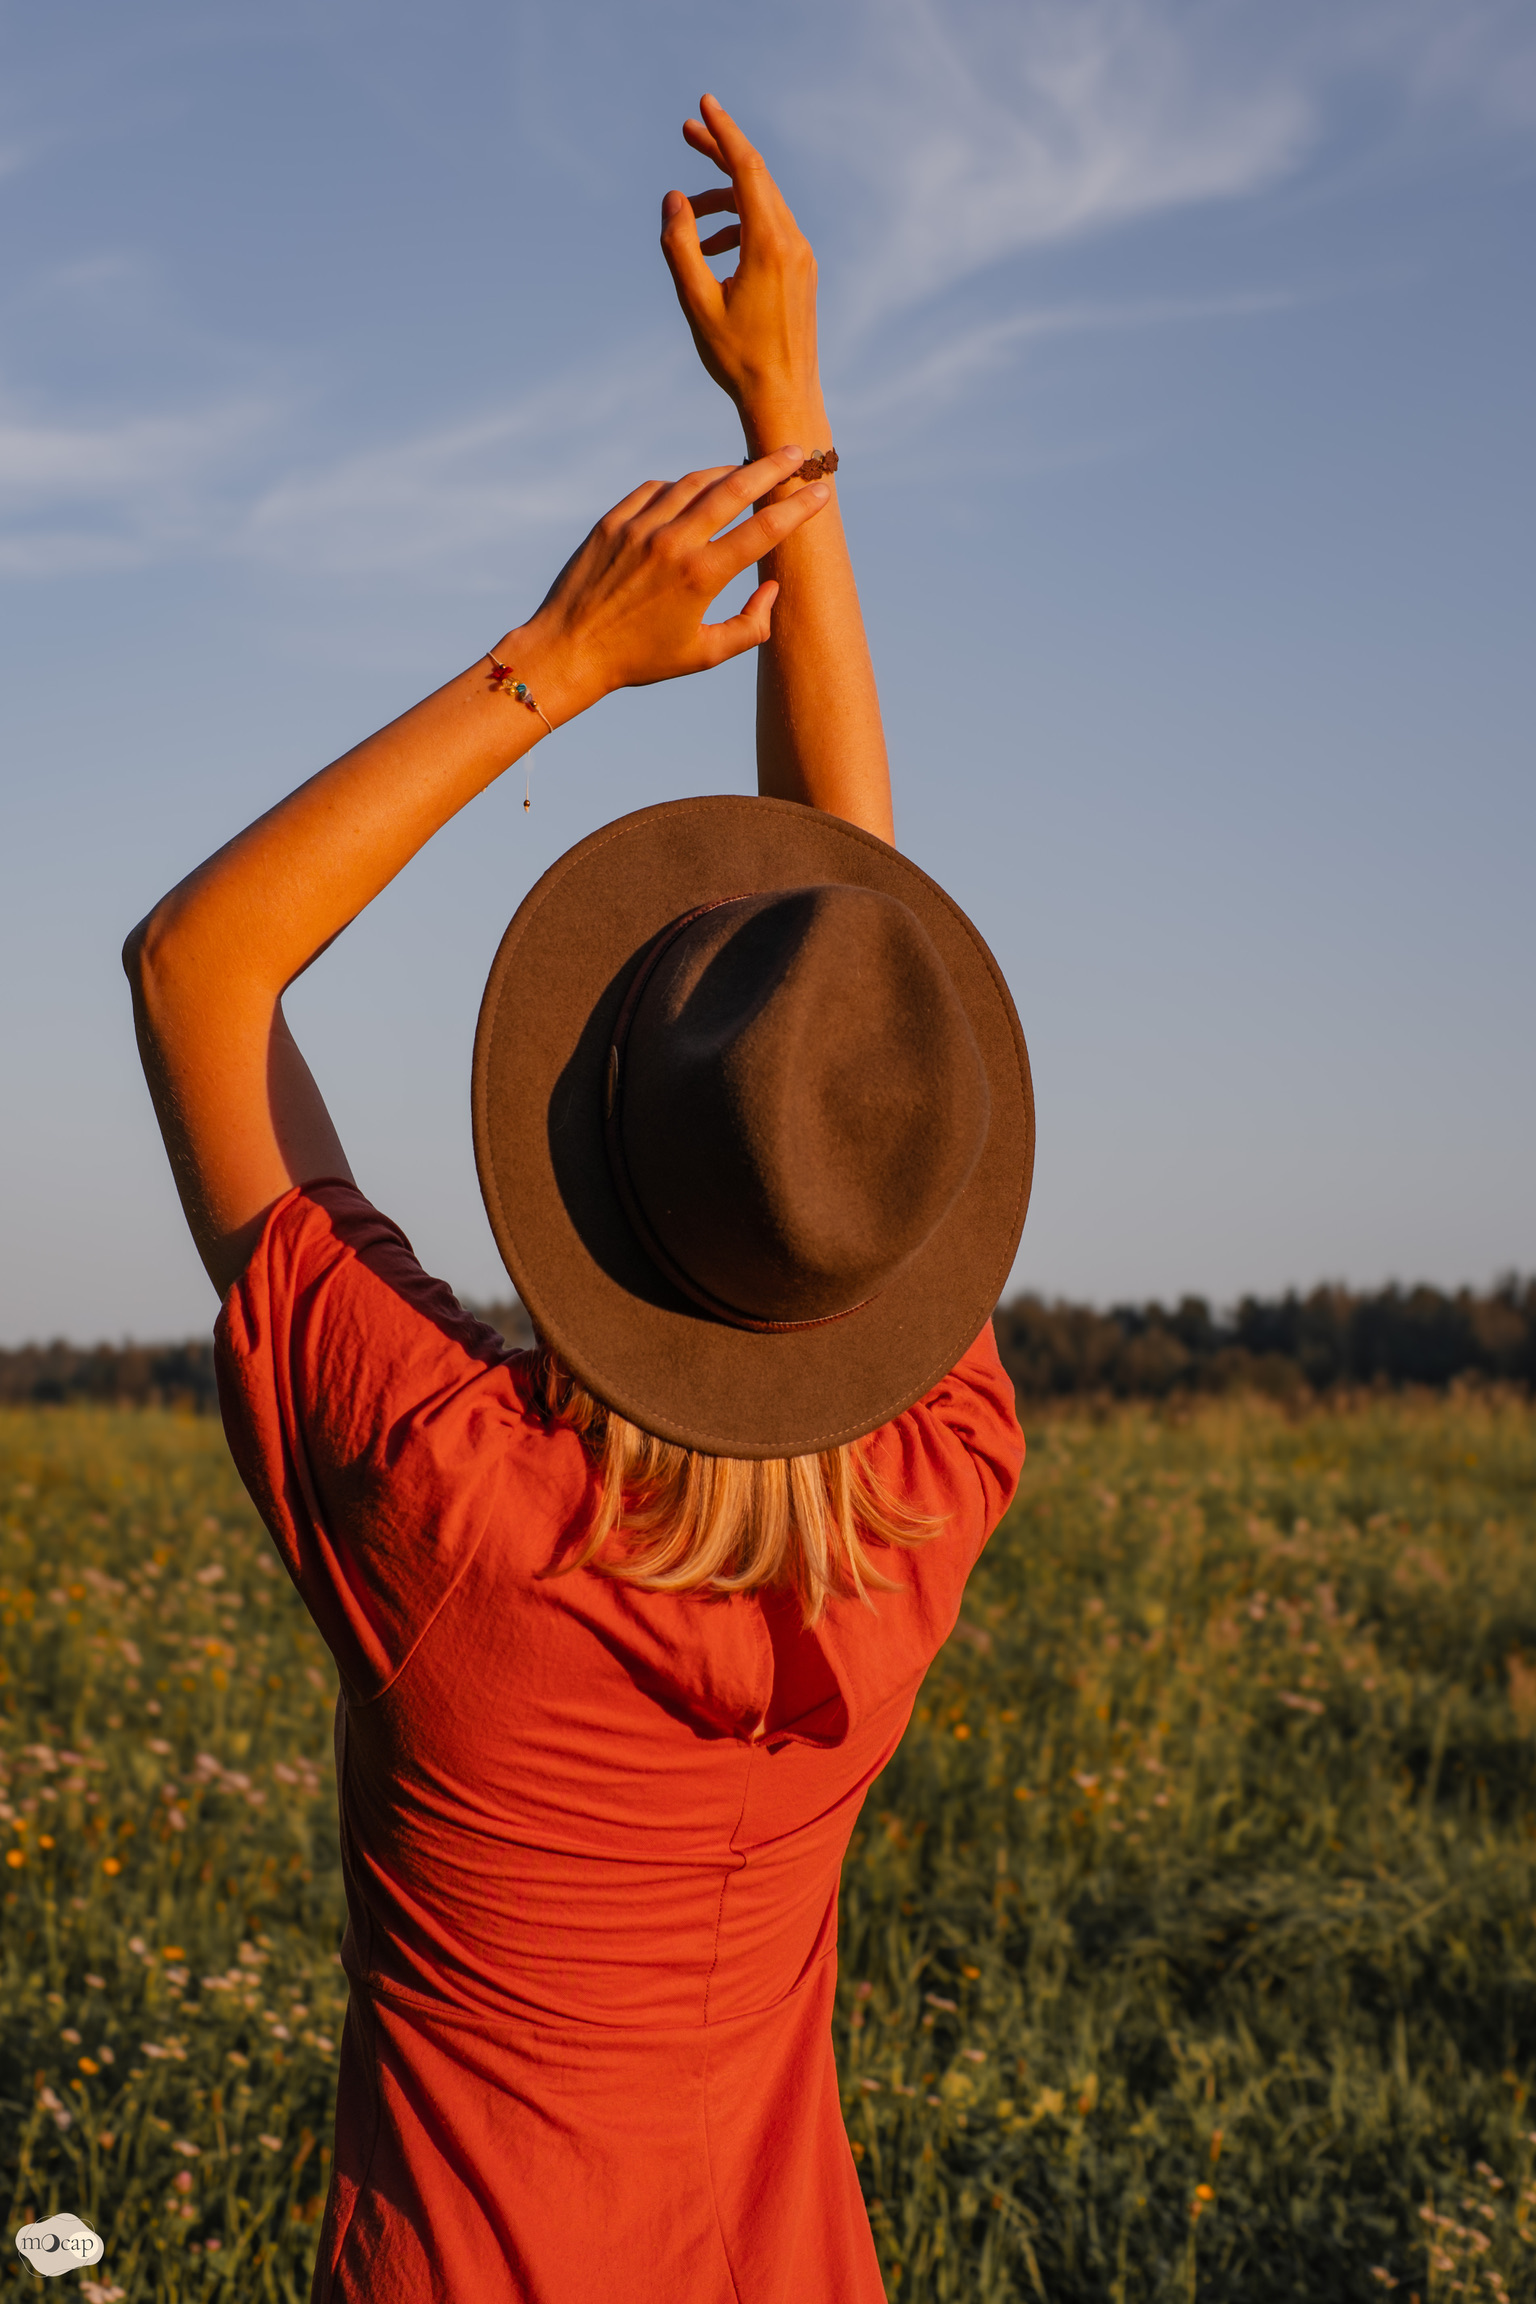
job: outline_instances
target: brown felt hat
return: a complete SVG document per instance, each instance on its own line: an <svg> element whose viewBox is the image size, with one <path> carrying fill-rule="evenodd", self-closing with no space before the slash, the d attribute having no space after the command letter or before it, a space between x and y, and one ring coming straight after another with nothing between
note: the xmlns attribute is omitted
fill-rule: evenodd
<svg viewBox="0 0 1536 2304"><path fill-rule="evenodd" d="M1013 1004L993 957L963 913L925 874L880 840L820 810L759 797L678 801L621 818L568 851L529 892L502 940L482 1003L474 1056L473 1123L479 1176L497 1245L537 1331L593 1396L653 1434L707 1454L760 1459L812 1453L861 1437L918 1400L960 1358L994 1307L1017 1250L1029 1194L1035 1132L1028 1058Z"/></svg>

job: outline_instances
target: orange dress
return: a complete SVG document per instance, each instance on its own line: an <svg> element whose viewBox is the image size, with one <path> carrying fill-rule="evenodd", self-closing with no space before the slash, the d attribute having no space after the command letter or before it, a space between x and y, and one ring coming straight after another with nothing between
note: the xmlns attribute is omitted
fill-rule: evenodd
<svg viewBox="0 0 1536 2304"><path fill-rule="evenodd" d="M218 1323L218 1365L225 1424L239 1469L341 1674L336 1740L350 2000L340 2063L335 2159L313 2296L341 2304L879 2304L884 2290L842 2118L831 2040L839 1869L863 1796L902 1736L923 1673L955 1621L966 1576L1015 1489L1024 1447L989 1327L947 1380L872 1443L884 1478L946 1531L924 1548L885 1555L902 1587L867 1607L841 1601L808 1633L793 1602L774 1595L652 1595L590 1571L548 1575L585 1526L596 1488L582 1443L529 1409L530 1357L513 1355L419 1267L400 1232L349 1186L322 1182L281 1200Z"/></svg>

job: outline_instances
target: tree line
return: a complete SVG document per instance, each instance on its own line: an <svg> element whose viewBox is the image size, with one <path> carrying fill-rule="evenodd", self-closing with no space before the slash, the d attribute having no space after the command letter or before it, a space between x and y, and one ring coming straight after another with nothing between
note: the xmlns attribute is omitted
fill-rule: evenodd
<svg viewBox="0 0 1536 2304"><path fill-rule="evenodd" d="M1286 1398L1361 1388L1445 1387L1461 1379L1536 1387L1536 1281L1510 1277L1485 1293L1395 1286L1367 1293L1328 1286L1275 1298L1245 1297L1230 1314L1216 1314L1204 1298L1185 1297L1172 1309L1153 1303L1100 1310L1024 1294L1000 1306L994 1318L1001 1356L1022 1398L1031 1402L1073 1397L1152 1398L1258 1389ZM158 1405L217 1412L212 1342L81 1347L60 1341L0 1350L0 1405ZM524 1309L514 1301L470 1306L520 1348L531 1336Z"/></svg>

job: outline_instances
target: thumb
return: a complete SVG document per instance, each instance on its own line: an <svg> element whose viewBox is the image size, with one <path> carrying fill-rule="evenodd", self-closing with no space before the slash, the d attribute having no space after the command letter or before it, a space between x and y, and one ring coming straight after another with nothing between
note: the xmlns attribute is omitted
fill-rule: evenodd
<svg viewBox="0 0 1536 2304"><path fill-rule="evenodd" d="M736 615L719 623L702 625L699 637L705 651L705 667L712 668L765 643L771 638L771 611L779 589L777 581L769 580L759 585Z"/></svg>
<svg viewBox="0 0 1536 2304"><path fill-rule="evenodd" d="M690 320L713 316L723 310L724 302L720 287L700 248L696 220L690 203L681 192L673 190L664 197L661 248L673 278L680 303Z"/></svg>

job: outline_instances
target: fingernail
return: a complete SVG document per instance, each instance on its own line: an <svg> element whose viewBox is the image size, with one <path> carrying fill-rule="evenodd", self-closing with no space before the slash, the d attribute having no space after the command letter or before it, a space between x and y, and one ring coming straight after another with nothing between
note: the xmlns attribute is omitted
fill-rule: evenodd
<svg viewBox="0 0 1536 2304"><path fill-rule="evenodd" d="M823 482L816 482L811 485L806 492L816 496L820 499L826 499L830 494L830 488Z"/></svg>

